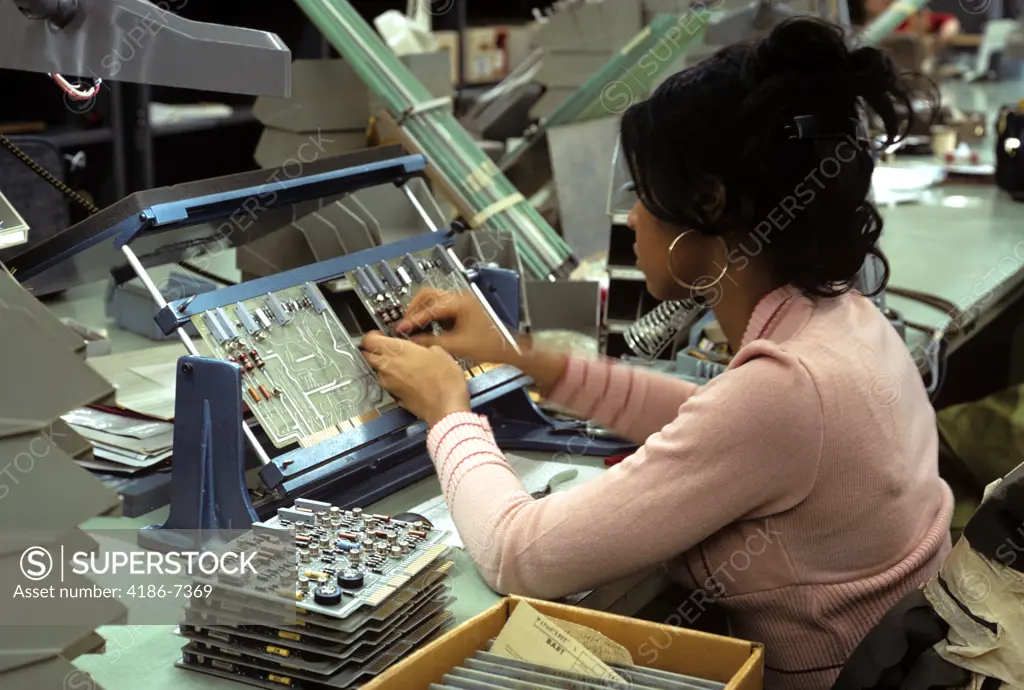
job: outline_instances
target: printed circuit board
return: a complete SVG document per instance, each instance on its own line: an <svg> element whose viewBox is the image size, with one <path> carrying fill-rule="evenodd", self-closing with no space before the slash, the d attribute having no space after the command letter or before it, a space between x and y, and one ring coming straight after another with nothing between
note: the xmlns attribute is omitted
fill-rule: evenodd
<svg viewBox="0 0 1024 690"><path fill-rule="evenodd" d="M321 688L355 688L451 624L448 549L441 543L448 534L423 521L394 519L390 516L365 514L360 509L344 510L326 503L300 499L292 507L279 509L276 516L226 546L240 554L254 554L254 573L220 573L196 578L196 583L209 586L210 596L192 599L178 630L187 642L179 666L264 687Z"/></svg>

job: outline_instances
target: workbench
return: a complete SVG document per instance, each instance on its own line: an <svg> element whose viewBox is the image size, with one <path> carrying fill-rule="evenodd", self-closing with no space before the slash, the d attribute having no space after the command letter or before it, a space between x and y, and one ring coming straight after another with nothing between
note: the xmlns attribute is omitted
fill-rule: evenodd
<svg viewBox="0 0 1024 690"><path fill-rule="evenodd" d="M882 208L885 223L882 244L892 267L892 285L936 295L952 302L968 315L963 321L970 324L950 346L955 350L975 331L991 321L1024 293L1024 206L990 185L952 181L926 193L918 203ZM108 641L106 654L79 657L74 664L108 690L134 690L138 688L189 690L209 689L238 690L244 685L174 668L183 639L173 634L175 625L146 626L132 625L98 630ZM667 578L658 569L600 589L577 600L579 605L633 616L667 586ZM488 588L466 554L456 550L452 610L461 622L492 605L500 597ZM956 84L945 87L944 94L964 108L986 110L990 124L999 105L1024 98L1024 84L967 85ZM370 507L374 512L399 513L442 495L437 478L431 477L400 491ZM908 319L931 326L942 326L950 316L918 302L891 296L890 304ZM82 525L86 529L117 528L130 535L138 526L163 522L166 508L139 519L99 518ZM54 309L62 316L80 316L80 310L65 302ZM572 462L589 467L602 467L602 459L577 457ZM992 146L981 151L983 160L992 158ZM72 683L67 687L91 687ZM544 457L523 453L536 460Z"/></svg>
<svg viewBox="0 0 1024 690"><path fill-rule="evenodd" d="M918 202L879 208L885 222L880 244L891 265L890 285L933 295L953 303L963 315L958 319L961 329L949 342L950 354L961 347L971 335L990 323L1024 294L1024 203L1016 202L1006 193L987 181L977 183L969 178L952 178L945 183L922 194ZM1000 106L1024 100L1024 83L967 84L957 82L942 85L942 102L967 110L985 111L988 128L984 143L977 148L981 162L994 163L994 120ZM889 295L889 305L911 321L934 328L948 325L950 315L916 301ZM927 161L897 155L897 165L920 165Z"/></svg>
<svg viewBox="0 0 1024 690"><path fill-rule="evenodd" d="M174 667L185 639L175 634L176 625L138 625L131 622L132 600L121 600L129 609L128 625L101 628L97 631L107 640L106 653L79 657L73 663L106 690L135 690L142 688L158 690L241 690L246 685ZM669 581L661 568L636 575L569 600L578 606L633 616L665 589ZM495 604L501 597L486 584L466 553L460 549L452 549L454 566L451 577L452 591L455 599L449 607L459 624ZM442 496L438 479L434 475L368 507L372 513L397 514ZM138 527L163 522L167 514L167 507L140 518L95 518L81 525L84 530L123 531L125 539L130 539ZM557 459L584 468L603 468L603 458L576 456L567 461L562 453ZM84 674L66 687L91 688ZM549 456L533 453L520 453L516 455L533 460L546 460Z"/></svg>

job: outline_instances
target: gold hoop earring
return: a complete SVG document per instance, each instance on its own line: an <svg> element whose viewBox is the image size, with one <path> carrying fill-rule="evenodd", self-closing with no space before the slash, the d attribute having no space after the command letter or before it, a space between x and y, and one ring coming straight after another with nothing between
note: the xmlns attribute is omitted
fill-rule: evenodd
<svg viewBox="0 0 1024 690"><path fill-rule="evenodd" d="M711 288L720 283L725 276L728 269L728 265L722 267L721 273L710 283L698 286L692 285L680 279L674 272L672 256L678 242L685 236L694 231L692 230L686 230L678 235L671 243L668 250L668 263L667 267L669 275L677 284L686 289L697 292ZM728 247L720 236L719 239L728 250Z"/></svg>

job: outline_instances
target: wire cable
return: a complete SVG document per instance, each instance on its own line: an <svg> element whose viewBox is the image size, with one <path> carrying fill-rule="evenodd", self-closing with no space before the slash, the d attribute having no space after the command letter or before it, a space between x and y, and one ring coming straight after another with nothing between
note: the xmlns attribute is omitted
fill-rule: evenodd
<svg viewBox="0 0 1024 690"><path fill-rule="evenodd" d="M69 187L36 162L8 138L0 133L0 144L37 175L71 200L84 208L91 214L97 213L100 209Z"/></svg>
<svg viewBox="0 0 1024 690"><path fill-rule="evenodd" d="M48 75L72 100L85 101L90 100L95 97L99 91L102 84L102 79L96 79L92 87L83 90L80 85L72 84L60 74L48 73Z"/></svg>

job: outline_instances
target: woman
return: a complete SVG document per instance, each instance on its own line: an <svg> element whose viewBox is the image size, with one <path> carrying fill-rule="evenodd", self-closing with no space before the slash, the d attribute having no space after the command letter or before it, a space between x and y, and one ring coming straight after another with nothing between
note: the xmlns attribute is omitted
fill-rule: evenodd
<svg viewBox="0 0 1024 690"><path fill-rule="evenodd" d="M868 255L879 255L880 218L867 199L873 164L867 144L859 138L859 102L872 107L894 140L904 128L893 102L908 100L889 60L873 48L848 51L836 27L801 18L781 25L759 44L733 46L668 79L647 101L633 105L623 116L620 139L639 197L628 219L650 293L665 300L714 294L714 313L735 354L727 371L702 387L611 361L566 356L521 344L521 354L504 342L473 298L441 293L417 294L400 329L408 333L429 321L453 323L449 331L405 341L368 333L363 342L367 359L402 405L429 423L428 447L456 525L483 577L497 591L547 598L583 591L665 562L685 586L698 591L685 614L691 618L713 597L729 611L734 635L766 643L769 688L828 688L855 645L894 602L934 574L948 550L951 494L937 472L937 436L933 411L905 344L874 305L848 288ZM587 484L534 501L524 489L496 445L486 419L471 413L463 375L451 356L514 365L533 378L547 396L643 445L634 455Z"/></svg>

